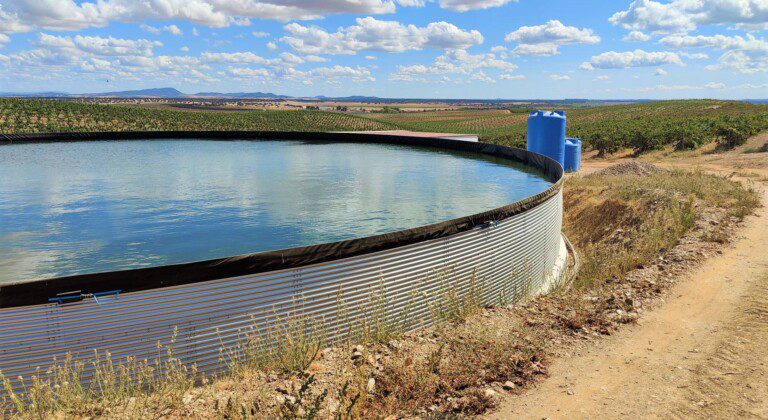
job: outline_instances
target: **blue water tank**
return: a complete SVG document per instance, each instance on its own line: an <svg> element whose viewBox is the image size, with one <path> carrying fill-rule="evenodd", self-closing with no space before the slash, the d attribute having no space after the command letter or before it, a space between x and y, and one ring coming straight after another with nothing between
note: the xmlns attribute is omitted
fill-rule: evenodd
<svg viewBox="0 0 768 420"><path fill-rule="evenodd" d="M580 167L581 155L582 144L580 139L576 138L566 138L565 145L564 168L567 171L578 171Z"/></svg>
<svg viewBox="0 0 768 420"><path fill-rule="evenodd" d="M565 111L548 111L536 110L532 111L528 119L527 142L527 149L540 154L546 155L564 165L566 126L566 120Z"/></svg>

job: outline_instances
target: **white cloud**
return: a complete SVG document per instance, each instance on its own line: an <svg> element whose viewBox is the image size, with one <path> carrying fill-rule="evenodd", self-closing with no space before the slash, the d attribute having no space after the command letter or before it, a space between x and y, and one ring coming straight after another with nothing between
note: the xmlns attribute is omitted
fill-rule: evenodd
<svg viewBox="0 0 768 420"><path fill-rule="evenodd" d="M521 44L515 47L512 51L515 54L525 56L550 56L558 54L558 46L550 43L544 44Z"/></svg>
<svg viewBox="0 0 768 420"><path fill-rule="evenodd" d="M701 86L687 85L656 85L654 89L667 91L684 90L702 90L705 88Z"/></svg>
<svg viewBox="0 0 768 420"><path fill-rule="evenodd" d="M698 25L724 25L728 24L749 29L768 29L768 3L764 0L674 0L667 3L663 3L652 0L635 0L629 5L628 9L615 13L609 20L612 24L621 26L630 30L644 30L664 34L684 33L696 29Z"/></svg>
<svg viewBox="0 0 768 420"><path fill-rule="evenodd" d="M268 63L266 59L251 52L219 53L208 52L201 53L201 59L206 62L218 63L241 64L255 64L253 63L264 64Z"/></svg>
<svg viewBox="0 0 768 420"><path fill-rule="evenodd" d="M687 14L677 7L673 6L674 2L669 4L664 4L651 0L634 0L629 6L627 10L618 12L611 16L609 20L613 25L620 25L626 29L638 31L650 31L656 33L672 33L684 31L689 31L695 29L695 25Z"/></svg>
<svg viewBox="0 0 768 420"><path fill-rule="evenodd" d="M503 72L508 75L503 79L510 79L514 77L508 73L518 68L515 64L498 58L494 53L472 55L464 50L449 50L437 57L433 63L427 66L422 64L410 65L400 65L395 73L390 74L390 80L403 81L426 81L428 76L444 76L450 74L460 75L469 80L489 81L490 77L484 72L490 70Z"/></svg>
<svg viewBox="0 0 768 420"><path fill-rule="evenodd" d="M502 6L506 4L518 0L440 0L439 4L443 8L449 9L454 11L463 12Z"/></svg>
<svg viewBox="0 0 768 420"><path fill-rule="evenodd" d="M288 2L281 0L155 0L147 1L125 0L103 0L79 2L72 0L4 0L0 9L0 29L4 32L23 32L35 29L62 30L76 30L91 27L105 27L111 22L122 22L178 20L188 21L194 24L215 27L222 27L234 24L249 24L249 18L270 19L281 21L318 19L331 14L341 13L362 14L377 14L394 13L396 6L392 0L292 0Z"/></svg>
<svg viewBox="0 0 768 420"><path fill-rule="evenodd" d="M407 26L395 21L384 21L369 17L356 19L356 25L340 29L334 33L329 33L319 27L308 27L295 23L287 24L284 29L290 34L280 39L297 51L308 54L355 54L359 51L376 51L399 52L429 48L443 49L464 48L483 43L483 36L476 30L465 31L448 22L432 22L425 27Z"/></svg>
<svg viewBox="0 0 768 420"><path fill-rule="evenodd" d="M11 42L10 37L7 36L7 35L0 33L0 49L2 46L2 44Z"/></svg>
<svg viewBox="0 0 768 420"><path fill-rule="evenodd" d="M426 3L427 0L397 0L397 2L400 6L407 7L423 7L427 4Z"/></svg>
<svg viewBox="0 0 768 420"><path fill-rule="evenodd" d="M600 37L594 34L593 30L586 28L581 29L571 26L567 26L556 20L550 20L546 24L535 26L523 26L505 36L505 42L517 42L518 46L512 51L519 55L553 55L558 53L558 46L573 44L594 44L600 42Z"/></svg>
<svg viewBox="0 0 768 420"><path fill-rule="evenodd" d="M742 73L752 73L768 71L768 41L748 34L746 38L739 36L718 35L709 36L671 35L663 38L659 41L669 47L681 49L686 48L707 48L725 51L723 55L718 58L719 68L731 68ZM706 58L699 55L684 53L693 58Z"/></svg>
<svg viewBox="0 0 768 420"><path fill-rule="evenodd" d="M768 51L768 43L763 39L758 39L752 35L747 35L746 39L739 36L727 36L718 34L713 36L706 36L674 35L665 37L660 40L661 43L670 47L679 48L713 48L725 50L764 51Z"/></svg>
<svg viewBox="0 0 768 420"><path fill-rule="evenodd" d="M697 53L679 52L678 54L682 57L684 57L692 59L708 59L709 57L707 54L703 53Z"/></svg>
<svg viewBox="0 0 768 420"><path fill-rule="evenodd" d="M307 73L312 77L319 78L327 81L331 80L332 81L339 78L347 78L356 82L373 82L375 79L369 70L359 67L354 68L346 66L335 65L331 67L321 67L313 69Z"/></svg>
<svg viewBox="0 0 768 420"><path fill-rule="evenodd" d="M499 75L498 78L502 80L515 80L524 79L527 77L524 75L517 75L505 73Z"/></svg>
<svg viewBox="0 0 768 420"><path fill-rule="evenodd" d="M648 67L668 65L675 65L682 66L684 65L677 53L669 52L648 52L638 49L633 51L621 52L609 51L592 57L590 61L582 63L581 68L587 70L593 70L597 68L604 69L613 69L639 67Z"/></svg>
<svg viewBox="0 0 768 420"><path fill-rule="evenodd" d="M300 64L305 62L305 60L304 59L289 52L284 52L280 54L280 58L286 63L293 64Z"/></svg>
<svg viewBox="0 0 768 420"><path fill-rule="evenodd" d="M592 80L597 81L603 81L611 79L608 77L610 76L603 75L599 75L601 76L598 76L594 79Z"/></svg>
<svg viewBox="0 0 768 420"><path fill-rule="evenodd" d="M179 36L183 34L182 30L175 25L171 25L160 27L156 27L144 24L141 24L139 28L145 31L156 35L161 33L163 31L171 33L173 35Z"/></svg>
<svg viewBox="0 0 768 420"><path fill-rule="evenodd" d="M190 50L191 49L187 46L183 46L179 49L184 52L189 52Z"/></svg>
<svg viewBox="0 0 768 420"><path fill-rule="evenodd" d="M659 68L654 73L655 76L663 76L668 75L668 72L666 70Z"/></svg>
<svg viewBox="0 0 768 420"><path fill-rule="evenodd" d="M649 90L660 90L667 91L690 90L704 90L708 89L715 90L725 89L727 87L724 83L720 83L710 82L703 86L695 85L657 85L652 89L646 89Z"/></svg>
<svg viewBox="0 0 768 420"><path fill-rule="evenodd" d="M257 38L263 38L268 37L271 35L267 32L261 31L255 31L251 33L253 34L252 35Z"/></svg>
<svg viewBox="0 0 768 420"><path fill-rule="evenodd" d="M650 36L640 31L631 31L629 34L622 38L623 41L632 42L644 42L650 40L651 38Z"/></svg>
<svg viewBox="0 0 768 420"><path fill-rule="evenodd" d="M278 49L278 47L276 43L274 42L268 42L266 45L268 49L273 51Z"/></svg>
<svg viewBox="0 0 768 420"><path fill-rule="evenodd" d="M87 53L99 56L124 56L128 55L145 56L149 56L153 55L153 47L163 45L159 42L144 39L132 40L115 38L111 37L105 38L94 36L84 36L78 35L74 37L66 37L50 35L45 33L41 33L38 43L41 47L50 49L65 50L72 54Z"/></svg>
<svg viewBox="0 0 768 420"><path fill-rule="evenodd" d="M242 79L261 78L268 78L272 75L270 73L267 69L261 68L257 69L229 67L227 70L228 74L236 78Z"/></svg>
<svg viewBox="0 0 768 420"><path fill-rule="evenodd" d="M571 80L571 77L567 75L550 74L549 78L556 81L564 81Z"/></svg>
<svg viewBox="0 0 768 420"><path fill-rule="evenodd" d="M309 0L210 0L218 9L228 14L241 17L272 19L280 21L299 20L309 20L318 19L331 14L343 13L356 14L381 14L394 13L396 8L394 2L390 0L327 0L323 1Z"/></svg>
<svg viewBox="0 0 768 420"><path fill-rule="evenodd" d="M141 24L140 27L141 30L148 32L152 34L156 35L160 34L161 30L160 28L144 24Z"/></svg>
<svg viewBox="0 0 768 420"><path fill-rule="evenodd" d="M329 60L327 58L315 55L308 55L303 57L303 59L307 62L328 62Z"/></svg>
<svg viewBox="0 0 768 420"><path fill-rule="evenodd" d="M163 27L164 30L172 34L172 35L179 36L183 34L183 33L179 27L175 25L169 25Z"/></svg>

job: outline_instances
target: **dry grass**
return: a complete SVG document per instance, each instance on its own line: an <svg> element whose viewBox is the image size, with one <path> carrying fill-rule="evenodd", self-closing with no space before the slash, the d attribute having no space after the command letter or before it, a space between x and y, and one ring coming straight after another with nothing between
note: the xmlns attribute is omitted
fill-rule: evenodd
<svg viewBox="0 0 768 420"><path fill-rule="evenodd" d="M756 194L727 179L698 172L666 171L645 176L624 175L618 176L593 175L569 180L565 195L566 216L564 229L582 255L582 268L576 282L578 288L597 287L609 280L619 278L629 271L653 261L661 252L671 249L693 225L697 216L697 206L711 206L722 209L730 216L741 219L759 204Z"/></svg>

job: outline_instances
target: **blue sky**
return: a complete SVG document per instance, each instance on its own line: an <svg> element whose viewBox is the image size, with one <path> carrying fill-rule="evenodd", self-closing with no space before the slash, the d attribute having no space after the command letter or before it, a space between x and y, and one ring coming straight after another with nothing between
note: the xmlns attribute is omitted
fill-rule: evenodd
<svg viewBox="0 0 768 420"><path fill-rule="evenodd" d="M300 96L375 95L385 97L489 98L768 98L768 0L549 0L181 0L1 0L0 5L0 91L66 91L76 93L172 86L188 93L207 91L261 91Z"/></svg>

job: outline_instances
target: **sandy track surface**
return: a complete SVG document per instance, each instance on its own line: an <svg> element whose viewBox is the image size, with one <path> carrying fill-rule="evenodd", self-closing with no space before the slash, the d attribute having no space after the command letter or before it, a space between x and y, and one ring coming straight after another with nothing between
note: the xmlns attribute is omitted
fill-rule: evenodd
<svg viewBox="0 0 768 420"><path fill-rule="evenodd" d="M691 418L768 418L768 208L767 189L764 183L754 185L760 190L763 207L747 219L737 238L719 255L691 272L673 288L660 308L642 317L636 326L628 327L611 337L587 344L573 354L557 358L550 367L550 377L523 394L508 397L490 418ZM704 168L728 173L733 172L733 166L711 159L701 159ZM605 166L604 161L594 165L587 162L586 172ZM689 160L672 166L699 166ZM767 177L766 170L759 168L755 171ZM754 158L766 159L763 153Z"/></svg>

